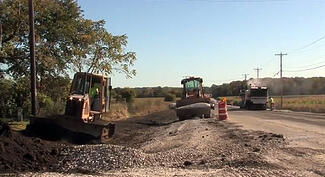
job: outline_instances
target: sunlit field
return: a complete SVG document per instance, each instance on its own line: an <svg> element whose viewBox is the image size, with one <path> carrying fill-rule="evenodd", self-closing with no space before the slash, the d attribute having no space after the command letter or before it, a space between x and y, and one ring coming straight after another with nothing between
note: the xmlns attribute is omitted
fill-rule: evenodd
<svg viewBox="0 0 325 177"><path fill-rule="evenodd" d="M283 109L291 110L294 111L315 112L325 112L325 95L291 95L289 96L284 96L283 99ZM241 100L242 99L238 96L229 96L231 97L226 97L229 104L239 105ZM275 106L276 109L280 109L280 97L278 96L274 96Z"/></svg>
<svg viewBox="0 0 325 177"><path fill-rule="evenodd" d="M283 109L286 109L296 111L315 112L325 112L325 95L318 95L316 96L308 95L306 96L287 96L283 98ZM276 108L280 109L280 97L274 97Z"/></svg>
<svg viewBox="0 0 325 177"><path fill-rule="evenodd" d="M165 103L164 98L135 98L133 102L129 103L121 102L116 103L112 103L111 107L111 111L103 116L106 119L116 120L125 119L131 117L143 116L156 112L167 110L170 103L171 102L166 102Z"/></svg>

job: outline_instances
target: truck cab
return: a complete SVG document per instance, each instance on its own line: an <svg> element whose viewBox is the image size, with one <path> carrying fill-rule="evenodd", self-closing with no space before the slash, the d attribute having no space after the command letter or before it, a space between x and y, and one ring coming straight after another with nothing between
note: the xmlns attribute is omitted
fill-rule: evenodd
<svg viewBox="0 0 325 177"><path fill-rule="evenodd" d="M268 88L264 86L250 86L247 90L243 91L242 90L240 95L242 99L241 108L252 109L261 109L266 110L266 106L268 98Z"/></svg>

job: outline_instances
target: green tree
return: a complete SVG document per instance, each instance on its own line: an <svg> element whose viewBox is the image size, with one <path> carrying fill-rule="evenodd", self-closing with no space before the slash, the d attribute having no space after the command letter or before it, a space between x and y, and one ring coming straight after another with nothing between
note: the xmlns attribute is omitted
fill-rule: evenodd
<svg viewBox="0 0 325 177"><path fill-rule="evenodd" d="M136 58L135 52L125 52L124 49L127 45L127 36L123 35L115 36L108 32L106 30L104 26L106 22L102 20L95 22L88 20L82 20L81 22L87 34L81 36L79 46L73 50L74 57L73 58L73 63L75 63L75 70L88 72L93 73L103 73L110 74L114 71L121 72L125 73L127 77L131 77L136 74L135 70L130 68L134 65Z"/></svg>
<svg viewBox="0 0 325 177"><path fill-rule="evenodd" d="M176 95L169 93L165 95L164 100L165 101L175 101L176 99Z"/></svg>
<svg viewBox="0 0 325 177"><path fill-rule="evenodd" d="M132 102L134 99L136 95L135 90L130 88L123 88L120 93L122 97L123 98L127 101L125 102Z"/></svg>
<svg viewBox="0 0 325 177"><path fill-rule="evenodd" d="M134 52L125 52L124 48L127 44L127 35L122 35L114 36L104 28L105 22L102 20L98 21L94 21L84 18L81 10L76 1L72 0L34 0L35 12L36 60L37 58L37 68L38 78L42 78L45 74L55 76L67 73L72 70L107 73L114 71L124 72L129 77L135 75L135 70L131 69L135 61L136 57ZM0 50L0 67L12 76L16 77L27 76L29 71L29 40L28 5L26 0L4 0L0 2L0 19L3 29L3 35L2 46Z"/></svg>
<svg viewBox="0 0 325 177"><path fill-rule="evenodd" d="M70 80L67 75L73 71L80 71L109 74L115 71L125 73L127 77L131 77L135 75L135 70L132 68L137 57L134 52L124 51L127 44L127 35L114 35L110 33L104 28L105 20L94 21L83 17L82 11L75 0L34 0L35 14L35 53L37 65L37 83L39 100L41 109L62 110L70 85ZM29 68L30 64L29 57L29 31L28 0L2 0L0 3L0 22L2 25L2 42L0 50L0 78L5 78L5 73L12 79L12 83L17 85L12 90L14 100L20 100L23 104L25 114L29 114L30 105L29 94ZM7 94L5 90L0 89L0 94ZM1 105L9 104L9 99L6 103L2 101Z"/></svg>
<svg viewBox="0 0 325 177"><path fill-rule="evenodd" d="M11 91L14 89L14 82L10 80L6 79L0 79L0 98L1 96L0 103L0 117L10 117L11 115L12 110L14 110L15 106L14 92Z"/></svg>

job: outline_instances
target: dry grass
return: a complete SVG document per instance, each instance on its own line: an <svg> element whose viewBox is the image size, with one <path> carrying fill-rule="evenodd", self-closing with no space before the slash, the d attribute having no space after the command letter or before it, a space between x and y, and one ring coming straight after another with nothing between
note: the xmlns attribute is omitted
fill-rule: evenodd
<svg viewBox="0 0 325 177"><path fill-rule="evenodd" d="M165 103L164 98L135 98L135 100L131 103L113 103L111 106L111 110L110 112L103 115L103 118L109 120L120 120L130 118L130 117L143 116L150 114L154 112L158 112L160 111L167 110L170 103L171 102L166 102Z"/></svg>
<svg viewBox="0 0 325 177"><path fill-rule="evenodd" d="M325 112L325 95L292 95L288 96L284 96L283 101L283 109L285 109L295 111L314 112L321 113ZM233 102L236 106L236 103L240 103L241 99L239 96L229 96L231 97L226 97L228 102L229 103ZM276 96L274 96L275 105L276 109L280 109L280 97Z"/></svg>
<svg viewBox="0 0 325 177"><path fill-rule="evenodd" d="M166 102L165 103L164 98L136 98L133 103L128 104L128 109L129 113L133 116L142 116L150 114L154 112L158 112L160 111L167 110L170 103L171 102Z"/></svg>
<svg viewBox="0 0 325 177"><path fill-rule="evenodd" d="M129 117L129 114L127 106L125 103L113 103L111 104L111 108L110 112L106 113L103 114L103 119L110 120L120 120L125 119Z"/></svg>
<svg viewBox="0 0 325 177"><path fill-rule="evenodd" d="M15 122L10 122L8 123L11 129L15 131L21 131L26 129L26 127L29 123L29 121L18 122L14 121Z"/></svg>
<svg viewBox="0 0 325 177"><path fill-rule="evenodd" d="M283 109L286 109L294 111L317 112L319 113L321 112L325 112L325 95L321 95L313 96L309 95L311 96L287 96L283 98ZM275 105L277 109L278 108L280 107L280 97L274 97L275 101Z"/></svg>
<svg viewBox="0 0 325 177"><path fill-rule="evenodd" d="M226 96L227 102L227 104L231 104L234 105L239 106L241 102L241 97L237 96L228 96L227 98Z"/></svg>

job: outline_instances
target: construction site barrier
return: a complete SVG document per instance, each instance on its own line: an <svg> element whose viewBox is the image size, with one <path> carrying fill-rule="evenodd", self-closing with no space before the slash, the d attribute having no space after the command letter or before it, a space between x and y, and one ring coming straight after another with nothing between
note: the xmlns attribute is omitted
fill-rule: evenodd
<svg viewBox="0 0 325 177"><path fill-rule="evenodd" d="M218 116L219 120L225 120L229 119L227 108L227 106L226 101L220 101L218 104Z"/></svg>

